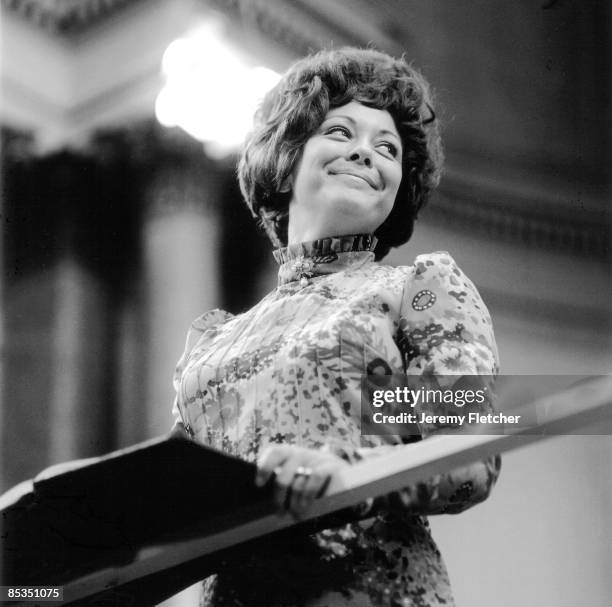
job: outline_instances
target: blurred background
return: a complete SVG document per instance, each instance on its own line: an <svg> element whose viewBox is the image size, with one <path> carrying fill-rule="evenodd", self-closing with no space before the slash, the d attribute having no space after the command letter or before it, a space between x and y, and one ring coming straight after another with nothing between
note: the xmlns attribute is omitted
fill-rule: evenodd
<svg viewBox="0 0 612 607"><path fill-rule="evenodd" d="M447 249L478 287L493 316L503 373L533 375L608 374L612 371L610 239L612 43L611 6L606 0L433 0L5 0L1 1L2 282L1 373L2 384L0 492L59 461L105 453L167 432L172 425L172 373L192 318L213 307L242 312L275 286L276 270L268 240L256 229L238 191L235 175L236 154L258 100L294 58L321 47L370 44L414 62L434 85L448 160L442 184L419 220L412 241L389 256L387 263L408 265L420 253ZM431 523L449 569L459 607L609 605L612 601L612 438L601 435L560 437L507 455L498 485L489 501L459 516L432 517ZM193 605L193 591L171 601L175 605Z"/></svg>

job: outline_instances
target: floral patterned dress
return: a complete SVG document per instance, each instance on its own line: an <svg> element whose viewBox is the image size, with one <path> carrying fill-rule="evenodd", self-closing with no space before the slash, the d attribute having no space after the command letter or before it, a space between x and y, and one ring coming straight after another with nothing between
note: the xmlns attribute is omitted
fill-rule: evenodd
<svg viewBox="0 0 612 607"><path fill-rule="evenodd" d="M250 310L237 316L216 309L195 320L188 334L185 352L177 366L174 382L177 394L173 413L194 440L254 462L271 441L332 450L351 462L378 455L402 441L396 436L362 436L360 432L361 375L380 365L394 373L496 375L498 367L497 352L489 314L475 287L445 252L420 255L410 267L391 267L374 263L374 236L361 235L322 239L277 250L273 253L280 266L278 287ZM364 513L362 519L299 538L266 539L238 563L220 563L218 573L205 580L201 604L212 607L422 606L453 605L448 576L440 554L430 534L426 514L459 512L485 499L499 474L500 458L492 458L450 472L387 496L383 506ZM420 440L436 432L439 427L422 425ZM485 402L483 413L492 406Z"/></svg>

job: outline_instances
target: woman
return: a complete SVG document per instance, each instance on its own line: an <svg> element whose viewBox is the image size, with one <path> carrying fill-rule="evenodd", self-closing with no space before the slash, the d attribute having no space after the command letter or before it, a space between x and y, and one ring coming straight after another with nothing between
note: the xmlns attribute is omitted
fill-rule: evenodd
<svg viewBox="0 0 612 607"><path fill-rule="evenodd" d="M360 436L360 382L362 374L374 372L413 374L496 374L496 347L487 310L474 287L446 252L420 255L412 266L395 268L374 263L392 248L409 240L416 215L439 180L442 158L438 127L427 83L418 72L402 61L376 51L350 48L321 52L297 62L263 101L239 164L239 176L245 200L278 248L273 254L280 265L278 287L247 313L236 316L215 309L194 321L175 375L177 420L195 440L258 463L257 483L275 482L277 506L299 518L338 470L363 458L374 457L402 441L396 436ZM453 603L447 574L424 517L429 514L460 511L486 498L499 473L500 458L491 458L394 493L368 511L365 504L361 520L313 534L301 540L266 540L256 554L247 555L239 565L221 564L218 575L205 581L204 606L449 605ZM435 425L420 425L421 439L439 430Z"/></svg>

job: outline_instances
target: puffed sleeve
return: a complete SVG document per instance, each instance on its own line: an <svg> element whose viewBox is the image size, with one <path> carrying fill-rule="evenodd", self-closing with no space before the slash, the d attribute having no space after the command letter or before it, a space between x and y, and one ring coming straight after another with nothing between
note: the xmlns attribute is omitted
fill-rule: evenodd
<svg viewBox="0 0 612 607"><path fill-rule="evenodd" d="M193 438L193 432L189 424L183 405L182 391L181 387L183 374L191 353L202 337L207 332L211 338L218 327L233 317L231 313L219 309L215 309L205 313L193 321L187 333L186 341L184 351L176 366L173 377L173 384L175 391L175 396L172 409L174 423L171 430L171 434L186 434Z"/></svg>
<svg viewBox="0 0 612 607"><path fill-rule="evenodd" d="M477 389L479 383L489 397L479 406L481 413L493 411L493 381L498 372L498 355L489 314L475 286L459 268L447 252L437 252L418 257L408 273L402 298L399 326L396 342L401 352L405 374L414 376L440 378L447 382L459 381L463 376L470 376L470 387ZM495 456L433 477L428 481L406 487L379 500L371 501L372 511L387 510L426 515L444 513L458 513L486 499L498 477L502 458ZM358 449L345 458L353 462L378 456L395 446ZM440 431L443 427L432 424L418 427L423 439ZM420 417L419 405L413 410Z"/></svg>
<svg viewBox="0 0 612 607"><path fill-rule="evenodd" d="M480 411L485 414L493 410L493 383L499 368L498 355L490 315L475 286L445 251L418 256L405 283L400 314L400 326L397 341L403 358L405 374L444 378L445 382L460 380L462 376L470 376L471 386L483 389L487 397L480 406ZM434 477L430 481L406 488L394 496L400 505L423 514L454 513L463 511L487 498L500 473L501 457L495 456ZM426 438L444 428L432 424L420 427L422 437Z"/></svg>

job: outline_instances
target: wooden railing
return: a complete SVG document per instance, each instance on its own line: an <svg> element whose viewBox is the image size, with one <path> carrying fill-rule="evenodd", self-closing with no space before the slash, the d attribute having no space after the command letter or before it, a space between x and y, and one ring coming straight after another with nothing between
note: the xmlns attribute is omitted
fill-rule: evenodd
<svg viewBox="0 0 612 607"><path fill-rule="evenodd" d="M509 426L504 434L494 435L481 434L482 428L475 428L469 433L431 437L418 443L394 448L390 452L346 468L331 484L327 495L316 501L302 525L316 525L316 521L325 521L327 516L360 503L369 498L383 495L416 482L425 481L435 475L488 456L509 451L534 442L612 421L612 376L603 376L584 381L559 393L547 396L513 411L517 415L522 410L537 413L538 424L531 428ZM230 528L219 532L194 533L194 537L141 548L130 563L104 569L64 584L64 603L85 604L93 595L107 594L132 605L144 605L159 601L204 577L214 559L267 534L288 530L296 524L290 517L268 514L248 520L243 520Z"/></svg>

